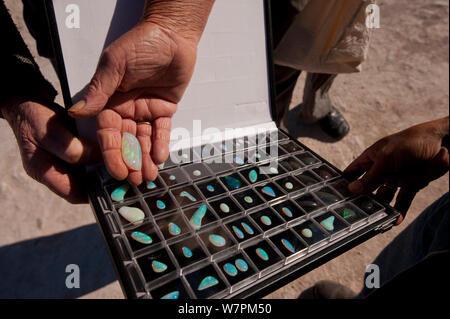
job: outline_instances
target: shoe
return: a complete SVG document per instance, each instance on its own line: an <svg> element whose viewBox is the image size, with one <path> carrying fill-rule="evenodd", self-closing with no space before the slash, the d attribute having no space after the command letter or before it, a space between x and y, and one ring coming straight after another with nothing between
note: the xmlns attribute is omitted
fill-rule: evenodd
<svg viewBox="0 0 450 319"><path fill-rule="evenodd" d="M320 281L315 285L307 289L299 297L299 299L353 299L358 295L349 288L342 285L338 283L331 281Z"/></svg>
<svg viewBox="0 0 450 319"><path fill-rule="evenodd" d="M349 125L341 113L334 107L333 110L320 120L319 119L319 124L323 131L328 135L335 139L341 139L347 135L350 129Z"/></svg>

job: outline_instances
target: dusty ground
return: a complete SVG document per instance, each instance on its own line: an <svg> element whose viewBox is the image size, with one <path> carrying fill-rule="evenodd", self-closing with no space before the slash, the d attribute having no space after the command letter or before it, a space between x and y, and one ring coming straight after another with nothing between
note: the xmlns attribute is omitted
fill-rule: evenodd
<svg viewBox="0 0 450 319"><path fill-rule="evenodd" d="M381 10L381 29L375 31L368 60L362 73L338 76L331 94L351 125L351 135L336 143L332 143L313 126L301 127L296 124L296 105L301 102L303 87L303 78L298 82L290 114L290 130L304 143L342 169L363 150L381 137L417 123L448 115L449 93L449 24L448 16L449 4L447 0L420 1L416 0L380 0ZM13 135L5 122L0 120L1 147L3 151L0 156L0 206L2 210L0 221L0 297L61 297L122 298L123 296L115 276L89 206L71 206L28 177L23 171L18 150ZM370 263L381 250L425 208L449 189L448 175L434 182L417 196L405 222L401 226L370 240L271 294L267 298L294 298L303 290L320 280L327 279L342 283L357 291L363 286L361 280L366 265ZM81 289L69 291L64 285L66 264L80 264L81 272ZM34 55L35 46L21 21L21 2L6 0L8 6ZM38 57L38 62L49 79L56 84L56 77L48 61Z"/></svg>

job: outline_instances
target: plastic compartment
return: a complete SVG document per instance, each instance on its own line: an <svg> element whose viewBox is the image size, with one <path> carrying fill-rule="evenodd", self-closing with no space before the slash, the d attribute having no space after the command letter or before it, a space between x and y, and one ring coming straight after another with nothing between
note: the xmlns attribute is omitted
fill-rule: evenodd
<svg viewBox="0 0 450 319"><path fill-rule="evenodd" d="M302 192L306 190L306 186L304 185L300 182L294 177L289 175L290 176L283 177L276 180L275 179L275 183L287 193L289 194L293 194Z"/></svg>
<svg viewBox="0 0 450 319"><path fill-rule="evenodd" d="M164 183L160 177L159 176L152 182L145 182L138 186L137 188L140 194L145 195L147 195L164 191L166 187Z"/></svg>
<svg viewBox="0 0 450 319"><path fill-rule="evenodd" d="M256 209L260 206L264 204L264 202L258 195L255 191L251 189L246 190L235 193L232 195L234 198L240 205L242 207L246 210L251 210Z"/></svg>
<svg viewBox="0 0 450 319"><path fill-rule="evenodd" d="M201 232L198 234L204 245L207 249L209 253L213 256L213 259L219 258L224 255L237 249L236 243L226 230L221 226Z"/></svg>
<svg viewBox="0 0 450 319"><path fill-rule="evenodd" d="M196 297L200 299L215 298L220 298L228 293L228 287L223 279L216 270L213 265L209 265L205 267L185 275L185 277Z"/></svg>
<svg viewBox="0 0 450 319"><path fill-rule="evenodd" d="M183 209L183 212L191 227L195 230L199 230L208 228L213 226L219 223L219 219L216 215L208 205L204 203L188 208Z"/></svg>
<svg viewBox="0 0 450 319"><path fill-rule="evenodd" d="M202 201L202 198L200 194L197 190L193 185L185 185L187 186L182 186L171 190L171 192L177 203L178 203L179 207L185 207L194 205Z"/></svg>
<svg viewBox="0 0 450 319"><path fill-rule="evenodd" d="M201 163L193 163L195 164L191 164L183 166L182 168L185 172L190 178L191 180L195 181L203 179L212 176L212 174L206 167L206 166Z"/></svg>
<svg viewBox="0 0 450 319"><path fill-rule="evenodd" d="M176 279L150 291L152 298L157 299L191 299L191 298L183 282L180 278Z"/></svg>
<svg viewBox="0 0 450 319"><path fill-rule="evenodd" d="M350 229L349 224L339 217L335 215L332 211L330 211L314 218L319 225L326 231L331 235L331 239L333 240L337 238L346 234Z"/></svg>
<svg viewBox="0 0 450 319"><path fill-rule="evenodd" d="M207 252L202 248L202 246L198 240L197 237L193 236L180 241L170 245L170 249L178 263L179 266L185 271L190 269L197 268L202 265L209 263L209 256Z"/></svg>
<svg viewBox="0 0 450 319"><path fill-rule="evenodd" d="M240 247L248 246L252 242L256 240L261 237L261 231L246 217L233 221L224 225L228 230L234 237L235 241L239 243Z"/></svg>
<svg viewBox="0 0 450 319"><path fill-rule="evenodd" d="M272 202L284 197L285 193L277 186L274 183L271 182L262 184L254 187L259 195L268 202Z"/></svg>
<svg viewBox="0 0 450 319"><path fill-rule="evenodd" d="M307 167L315 165L320 163L322 162L309 152L306 152L294 155L298 160L299 160Z"/></svg>
<svg viewBox="0 0 450 319"><path fill-rule="evenodd" d="M251 214L250 216L253 220L259 227L263 231L266 236L271 233L275 232L280 229L284 228L285 224L285 221L279 217L279 215L270 208L266 208Z"/></svg>
<svg viewBox="0 0 450 319"><path fill-rule="evenodd" d="M177 204L172 196L169 191L159 193L144 197L144 201L149 209L153 217L158 218L172 212L178 208Z"/></svg>
<svg viewBox="0 0 450 319"><path fill-rule="evenodd" d="M271 241L286 258L286 264L298 259L306 254L308 250L308 245L302 240L291 230L287 228L287 230L272 236L269 238Z"/></svg>
<svg viewBox="0 0 450 319"><path fill-rule="evenodd" d="M244 249L245 253L250 259L259 271L259 276L261 277L266 275L281 267L284 263L284 258L282 258L280 254L275 247L266 240L263 240L258 243L248 247Z"/></svg>
<svg viewBox="0 0 450 319"><path fill-rule="evenodd" d="M258 273L254 265L241 253L240 253L222 260L217 263L218 266L231 286L231 293L244 287L251 283L258 278Z"/></svg>
<svg viewBox="0 0 450 319"><path fill-rule="evenodd" d="M309 252L310 252L326 244L329 238L329 234L325 231L316 223L311 220L308 220L298 225L293 227L293 229L309 246Z"/></svg>
<svg viewBox="0 0 450 319"><path fill-rule="evenodd" d="M209 202L210 205L213 209L219 218L225 221L226 220L237 216L237 215L242 213L243 211L236 203L231 197L223 197Z"/></svg>
<svg viewBox="0 0 450 319"><path fill-rule="evenodd" d="M219 196L225 194L227 191L217 179L210 179L205 181L197 183L196 185L197 187L206 199L207 199Z"/></svg>
<svg viewBox="0 0 450 319"><path fill-rule="evenodd" d="M193 231L187 224L181 212L177 212L161 219L156 220L156 224L157 224L162 234L166 241L171 242L187 236Z"/></svg>
<svg viewBox="0 0 450 319"><path fill-rule="evenodd" d="M280 216L287 222L288 222L288 225L292 225L306 218L306 212L300 207L290 200L286 200L276 204L276 205L272 206L273 209L277 211Z"/></svg>

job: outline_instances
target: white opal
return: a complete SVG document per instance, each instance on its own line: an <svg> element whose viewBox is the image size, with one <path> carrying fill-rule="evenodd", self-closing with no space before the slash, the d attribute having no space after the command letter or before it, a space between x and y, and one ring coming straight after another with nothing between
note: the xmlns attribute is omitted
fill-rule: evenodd
<svg viewBox="0 0 450 319"><path fill-rule="evenodd" d="M125 132L122 137L122 157L125 163L129 169L137 171L141 170L142 166L142 152L140 144L137 138L133 135L129 133Z"/></svg>
<svg viewBox="0 0 450 319"><path fill-rule="evenodd" d="M135 225L141 224L145 218L145 214L144 213L141 209L134 207L122 206L124 207L119 208L118 212L124 219Z"/></svg>

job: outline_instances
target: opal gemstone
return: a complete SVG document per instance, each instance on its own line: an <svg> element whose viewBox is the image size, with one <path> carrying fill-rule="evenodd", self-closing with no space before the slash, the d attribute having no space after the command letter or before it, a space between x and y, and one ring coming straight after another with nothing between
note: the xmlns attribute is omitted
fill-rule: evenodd
<svg viewBox="0 0 450 319"><path fill-rule="evenodd" d="M227 185L232 189L237 189L241 187L241 182L237 179L233 177L229 176L227 176L224 178Z"/></svg>
<svg viewBox="0 0 450 319"><path fill-rule="evenodd" d="M347 207L343 209L343 211L342 215L345 219L349 219L355 217L356 215L355 211Z"/></svg>
<svg viewBox="0 0 450 319"><path fill-rule="evenodd" d="M238 227L234 226L232 226L233 231L235 234L239 239L243 239L244 238L244 234Z"/></svg>
<svg viewBox="0 0 450 319"><path fill-rule="evenodd" d="M320 224L326 229L330 231L333 231L334 229L334 225L335 217L333 216L331 216L321 221Z"/></svg>
<svg viewBox="0 0 450 319"><path fill-rule="evenodd" d="M224 269L225 273L232 277L236 276L238 273L238 271L234 264L228 263L227 263L223 266L223 271Z"/></svg>
<svg viewBox="0 0 450 319"><path fill-rule="evenodd" d="M206 189L208 190L206 191L212 192L216 191L215 190L214 186L210 185L207 185Z"/></svg>
<svg viewBox="0 0 450 319"><path fill-rule="evenodd" d="M335 195L334 194L323 191L318 191L316 194L324 203L328 204L332 204L337 202L341 199Z"/></svg>
<svg viewBox="0 0 450 319"><path fill-rule="evenodd" d="M267 226L270 226L272 223L271 219L269 219L271 218L265 215L262 215L260 219L263 224Z"/></svg>
<svg viewBox="0 0 450 319"><path fill-rule="evenodd" d="M312 231L310 231L312 230L308 228L304 228L301 232L302 235L307 238L311 238L313 235Z"/></svg>
<svg viewBox="0 0 450 319"><path fill-rule="evenodd" d="M192 251L187 247L185 246L182 247L182 252L185 257L187 258L191 258L193 255Z"/></svg>
<svg viewBox="0 0 450 319"><path fill-rule="evenodd" d="M174 181L176 180L176 176L174 175L170 175L169 178L169 180Z"/></svg>
<svg viewBox="0 0 450 319"><path fill-rule="evenodd" d="M127 167L132 170L137 171L141 170L142 166L142 152L140 144L137 138L133 135L124 131L122 138L122 157Z"/></svg>
<svg viewBox="0 0 450 319"><path fill-rule="evenodd" d="M239 271L246 272L248 269L248 265L245 260L238 258L240 259L236 259L235 264L235 265Z"/></svg>
<svg viewBox="0 0 450 319"><path fill-rule="evenodd" d="M171 221L168 225L168 229L169 233L173 236L179 235L181 232L181 228L176 224L172 222Z"/></svg>
<svg viewBox="0 0 450 319"><path fill-rule="evenodd" d="M282 207L282 209L281 209L284 215L285 215L289 218L292 218L293 216L293 214L291 210L287 207Z"/></svg>
<svg viewBox="0 0 450 319"><path fill-rule="evenodd" d="M141 224L145 217L145 216L144 212L140 209L135 207L122 206L124 207L119 208L118 212L124 219L131 223L136 225Z"/></svg>
<svg viewBox="0 0 450 319"><path fill-rule="evenodd" d="M249 173L249 179L251 183L255 183L257 181L258 177L258 172L257 174L256 170L251 170Z"/></svg>
<svg viewBox="0 0 450 319"><path fill-rule="evenodd" d="M201 176L201 171L199 170L194 170L193 173L193 175L197 177Z"/></svg>
<svg viewBox="0 0 450 319"><path fill-rule="evenodd" d="M195 202L198 200L195 197L188 192L186 191L182 191L180 194L181 197L185 197L189 199L191 202Z"/></svg>
<svg viewBox="0 0 450 319"><path fill-rule="evenodd" d="M165 163L162 163L158 165L158 169L160 169L160 170L164 169L165 165Z"/></svg>
<svg viewBox="0 0 450 319"><path fill-rule="evenodd" d="M256 251L257 256L263 260L264 261L268 261L269 259L269 257L265 250L264 250L261 248L257 248Z"/></svg>
<svg viewBox="0 0 450 319"><path fill-rule="evenodd" d="M245 222L241 222L241 225L245 231L246 232L250 235L253 235L254 234L254 230L246 223Z"/></svg>
<svg viewBox="0 0 450 319"><path fill-rule="evenodd" d="M193 227L193 228L197 230L201 228L202 222L202 220L205 215L207 211L207 206L205 205L201 205L194 213L190 219L190 223Z"/></svg>
<svg viewBox="0 0 450 319"><path fill-rule="evenodd" d="M166 208L166 204L162 201L161 200L157 200L156 205L158 209L162 210Z"/></svg>
<svg viewBox="0 0 450 319"><path fill-rule="evenodd" d="M295 253L295 249L293 245L286 239L282 238L284 239L281 239L281 241L283 245L286 249L292 253Z"/></svg>
<svg viewBox="0 0 450 319"><path fill-rule="evenodd" d="M211 234L210 236L209 234L209 239L210 243L217 247L222 247L226 245L226 239L220 235L215 234Z"/></svg>
<svg viewBox="0 0 450 319"><path fill-rule="evenodd" d="M266 195L272 197L276 197L276 195L274 191L271 187L267 186L265 186L265 187L261 189L261 192Z"/></svg>
<svg viewBox="0 0 450 319"><path fill-rule="evenodd" d="M148 182L146 186L147 188L147 189L151 190L156 188L158 186L153 182Z"/></svg>
<svg viewBox="0 0 450 319"><path fill-rule="evenodd" d="M148 235L144 233L137 231L135 231L131 233L131 237L136 241L142 244L148 245L152 243L153 242L152 238Z"/></svg>
<svg viewBox="0 0 450 319"><path fill-rule="evenodd" d="M237 156L235 158L235 162L240 165L243 165L245 163L243 159Z"/></svg>
<svg viewBox="0 0 450 319"><path fill-rule="evenodd" d="M254 200L253 199L251 196L246 196L245 195L244 200L246 203L252 204Z"/></svg>
<svg viewBox="0 0 450 319"><path fill-rule="evenodd" d="M229 213L230 211L230 210L229 206L225 203L221 203L219 207L221 211L225 213Z"/></svg>
<svg viewBox="0 0 450 319"><path fill-rule="evenodd" d="M174 291L172 292L171 292L167 294L160 298L163 299L178 299L180 294L179 291Z"/></svg>
<svg viewBox="0 0 450 319"><path fill-rule="evenodd" d="M218 284L219 282L215 277L211 276L207 276L201 281L197 289L200 291L201 291L214 286Z"/></svg>
<svg viewBox="0 0 450 319"><path fill-rule="evenodd" d="M269 170L271 174L278 174L279 173L278 169L274 167L270 167L270 169Z"/></svg>
<svg viewBox="0 0 450 319"><path fill-rule="evenodd" d="M305 201L300 201L299 203L302 207L307 208L316 208L320 205L315 201L309 200L303 200Z"/></svg>
<svg viewBox="0 0 450 319"><path fill-rule="evenodd" d="M292 190L294 186L291 182L286 182L285 184L285 188L289 190Z"/></svg>
<svg viewBox="0 0 450 319"><path fill-rule="evenodd" d="M156 260L155 259L152 263L152 267L153 271L157 273L161 273L167 270L168 266L165 264Z"/></svg>
<svg viewBox="0 0 450 319"><path fill-rule="evenodd" d="M121 186L120 186L114 190L111 194L111 199L116 202L121 202L125 199L124 198L130 187L128 184L126 184Z"/></svg>

